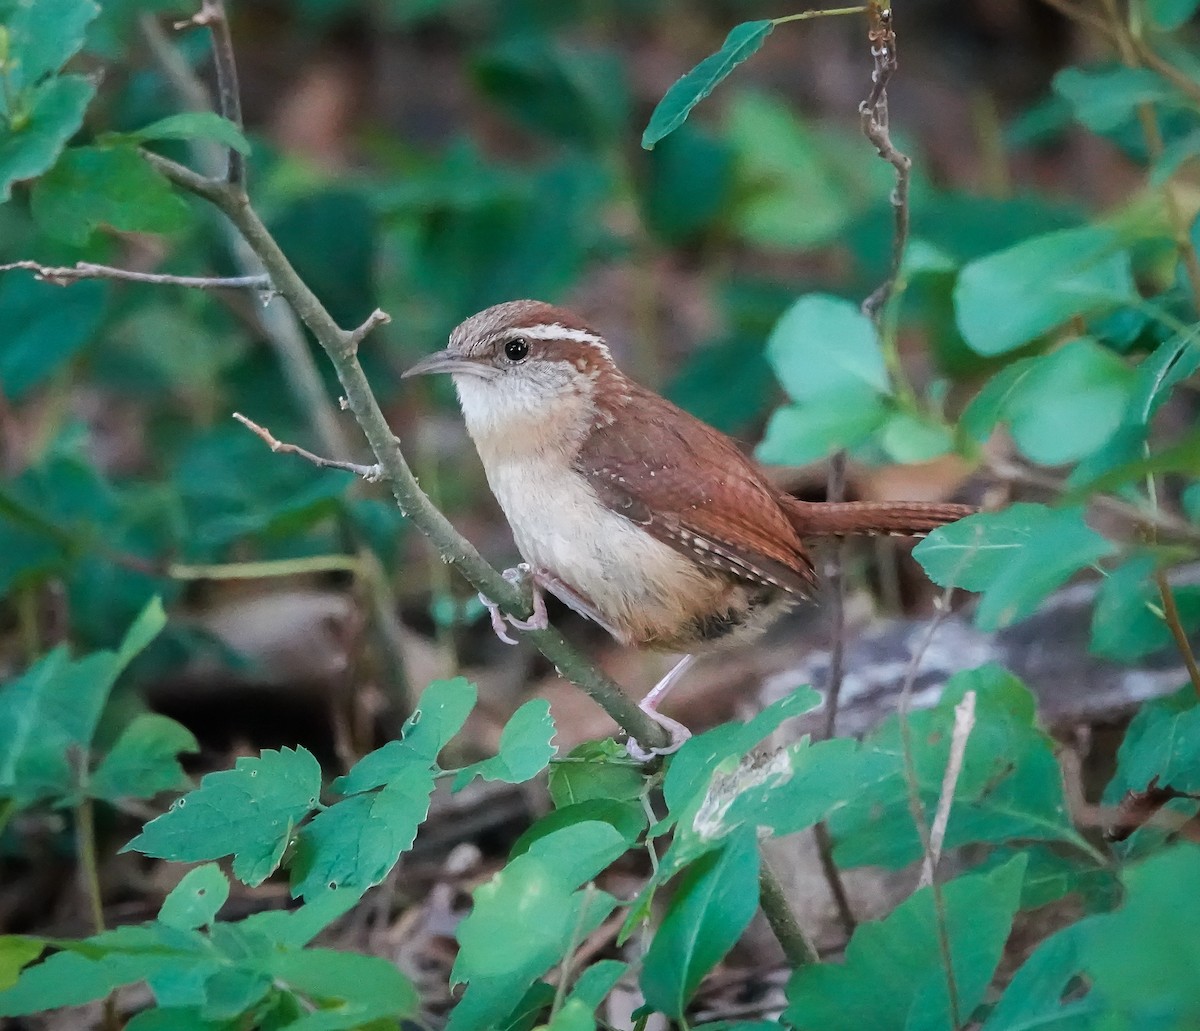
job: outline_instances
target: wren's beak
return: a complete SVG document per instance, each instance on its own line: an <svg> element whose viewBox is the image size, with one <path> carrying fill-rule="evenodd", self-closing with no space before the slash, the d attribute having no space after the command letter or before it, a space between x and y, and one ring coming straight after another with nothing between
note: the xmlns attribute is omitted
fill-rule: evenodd
<svg viewBox="0 0 1200 1031"><path fill-rule="evenodd" d="M491 365L453 353L447 349L432 353L402 373L402 379L421 375L444 374L453 374L471 375L486 379L495 377L496 371Z"/></svg>

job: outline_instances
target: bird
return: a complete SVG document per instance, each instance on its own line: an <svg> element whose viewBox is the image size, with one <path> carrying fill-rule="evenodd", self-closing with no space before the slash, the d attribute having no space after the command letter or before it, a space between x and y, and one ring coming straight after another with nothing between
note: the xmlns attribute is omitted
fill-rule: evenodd
<svg viewBox="0 0 1200 1031"><path fill-rule="evenodd" d="M918 536L977 511L969 505L924 502L805 502L774 485L763 469L730 438L621 372L604 337L576 314L543 301L517 300L494 305L464 320L451 332L447 347L415 363L402 377L447 373L452 378L466 426L524 562L503 575L531 582L535 611L528 621L504 614L486 598L498 636L512 644L504 623L523 630L547 626L544 591L598 624L624 645L685 655L640 703L644 711L667 730L670 744L649 750L630 739L629 753L642 761L678 749L690 734L685 726L657 711L668 693L700 653L753 640L791 606L814 595L818 581L807 543L816 538L877 534Z"/></svg>

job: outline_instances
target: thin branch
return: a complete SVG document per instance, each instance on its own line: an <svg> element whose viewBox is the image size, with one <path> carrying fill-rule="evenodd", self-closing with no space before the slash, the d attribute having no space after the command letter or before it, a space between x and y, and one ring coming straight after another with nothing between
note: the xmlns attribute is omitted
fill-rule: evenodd
<svg viewBox="0 0 1200 1031"><path fill-rule="evenodd" d="M355 353L363 340L376 328L391 322L391 316L377 307L360 326L350 332L346 340L346 347Z"/></svg>
<svg viewBox="0 0 1200 1031"><path fill-rule="evenodd" d="M898 67L898 60L892 10L873 0L868 6L870 26L868 33L874 63L871 92L859 107L861 130L876 148L879 156L890 163L895 170L896 182L890 198L893 210L894 228L891 265L888 277L863 303L863 311L874 320L890 299L899 275L908 239L910 222L909 191L912 159L897 149L890 137L887 85Z"/></svg>
<svg viewBox="0 0 1200 1031"><path fill-rule="evenodd" d="M926 861L936 869L931 848L931 838L921 799L919 782L913 757L912 731L909 717L913 690L923 659L937 631L950 612L953 588L949 587L938 599L935 613L930 621L923 637L912 655L903 683L898 705L898 716L901 734L904 772L907 787L910 812L919 836ZM930 884L933 899L939 947L946 980L952 1027L962 1026L958 988L953 968L945 903L940 883L935 875ZM948 582L953 583L956 577L952 575Z"/></svg>
<svg viewBox="0 0 1200 1031"><path fill-rule="evenodd" d="M930 832L929 850L924 860L919 886L932 885L939 862L957 783L963 764L967 742L975 721L976 693L968 690L955 709L955 718L947 764L943 779L938 803Z"/></svg>
<svg viewBox="0 0 1200 1031"><path fill-rule="evenodd" d="M759 882L761 908L790 965L794 970L820 961L815 948L805 935L792 910L780 883L763 855L761 859Z"/></svg>
<svg viewBox="0 0 1200 1031"><path fill-rule="evenodd" d="M280 441L271 434L269 430L239 413L235 412L232 417L265 442L272 452L296 454L319 468L330 468L350 472L371 483L377 483L384 477L384 471L379 463L370 466L322 457L297 445Z"/></svg>
<svg viewBox="0 0 1200 1031"><path fill-rule="evenodd" d="M1183 626L1174 595L1165 572L1161 569L1156 569L1154 577L1162 603L1164 618L1170 630L1177 647L1183 658L1194 690L1200 697L1200 670L1187 633Z"/></svg>
<svg viewBox="0 0 1200 1031"><path fill-rule="evenodd" d="M219 113L241 130L243 123L235 55L226 12L223 0L202 0L201 10L190 19L176 23L175 28L182 29L191 26L205 26L210 31L217 89ZM245 184L245 158L240 152L231 146L228 151L226 182L240 188Z"/></svg>
<svg viewBox="0 0 1200 1031"><path fill-rule="evenodd" d="M38 280L61 286L84 280L104 279L154 285L176 286L204 290L227 289L247 289L271 292L272 287L269 277L262 275L227 277L195 277L143 272L79 261L73 267L50 267L28 259L0 265L0 273L15 270L25 270L33 272Z"/></svg>

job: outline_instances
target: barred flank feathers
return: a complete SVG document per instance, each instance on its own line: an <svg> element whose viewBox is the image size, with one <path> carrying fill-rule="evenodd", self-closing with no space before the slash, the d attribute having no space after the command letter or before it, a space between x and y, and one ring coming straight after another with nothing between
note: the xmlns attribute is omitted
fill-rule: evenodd
<svg viewBox="0 0 1200 1031"><path fill-rule="evenodd" d="M920 537L938 527L976 513L977 509L971 506L945 503L911 502L870 502L812 503L785 496L783 503L786 514L799 535L804 538L860 535L873 536L882 535Z"/></svg>

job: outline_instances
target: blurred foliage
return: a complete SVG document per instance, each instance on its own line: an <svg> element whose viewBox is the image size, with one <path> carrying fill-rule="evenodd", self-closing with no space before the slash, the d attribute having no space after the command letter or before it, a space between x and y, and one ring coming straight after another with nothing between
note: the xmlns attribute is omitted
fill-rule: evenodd
<svg viewBox="0 0 1200 1031"><path fill-rule="evenodd" d="M253 200L271 233L337 321L354 326L378 304L395 317L362 353L383 404L400 413L397 370L476 309L518 296L587 297L582 284L617 278L594 306L630 326L614 344L689 411L759 444L762 461L801 466L843 449L864 468L954 461L987 484L1005 463L1054 496L974 516L931 534L915 553L935 583L979 593L974 622L988 631L1022 620L1079 571L1101 572L1090 638L1096 654L1132 662L1200 629L1200 589L1168 580L1200 541L1195 375L1200 367L1195 159L1200 156L1200 60L1193 37L1197 0L1132 0L1113 55L1061 69L995 142L1007 167L1084 132L1136 185L1100 211L1086 197L1020 188L979 197L930 173L913 138L912 234L880 320L867 319L856 301L889 274L892 173L859 136L851 98L839 123L806 117L739 67L808 31L786 17L731 24L765 12L723 3L698 19L714 50L652 107L635 41L667 38L684 16L663 0L611 0L582 9L550 2L302 0L288 15L307 44L356 21L380 39L452 39L464 101L451 128L438 107L433 142L396 139L380 113L335 142L341 159L300 158L261 124L247 133L180 98L208 64L206 33L158 38L169 19L195 13L170 1L0 0L0 261L103 262L173 275L240 275L245 256L206 206L172 188L142 150L206 167L228 147L249 155ZM901 867L923 856L963 704L974 706L944 840L968 869L853 933L843 963L798 966L780 1020L788 1027L1183 1029L1197 1025L1195 820L1200 790L1200 682L1144 704L1130 724L1103 800L1119 831L1104 849L1069 810L1055 751L1025 685L991 666L954 677L931 709L887 720L862 740L801 741L763 759L753 749L819 698L804 687L751 719L699 734L648 776L611 740L557 756L547 706L529 701L509 719L494 756L458 768L442 761L477 700L462 678L428 684L402 732L328 785L307 748L268 749L201 778L126 846L170 862L197 862L153 919L78 939L0 936L0 1016L86 1003L144 981L155 1000L128 1028L381 1028L417 1014L416 990L390 962L308 946L412 849L438 780L525 782L547 770L555 809L520 836L459 927L452 1028L595 1029L597 1008L619 979L637 983L650 1010L684 1023L699 985L735 944L758 906L759 836L792 834L827 820L839 865ZM121 282L52 283L10 270L0 278L0 584L6 628L0 696L0 834L19 852L12 816L64 809L86 874L95 867L93 811L189 787L178 757L197 748L190 730L113 693L205 645L165 614L184 593L178 567L322 556L370 546L390 579L427 598L441 628L478 615L397 546L404 519L384 497L271 451L226 417L240 408L284 439L319 447L314 417L268 327L283 301L246 291L213 295ZM997 972L1016 914L1071 897L1087 915L1047 934L1001 992ZM644 927L672 883L639 961L570 965L588 934L622 910L622 940ZM231 857L231 875L249 886L284 875L298 908L220 920L231 882L213 862ZM651 853L653 871L635 900L620 900L592 882L629 850ZM670 286L683 281L699 300L687 348L668 343ZM1087 521L1101 507L1137 524L1127 535ZM440 498L468 497L467 477L444 477ZM252 47L257 15L247 7L236 16Z"/></svg>

